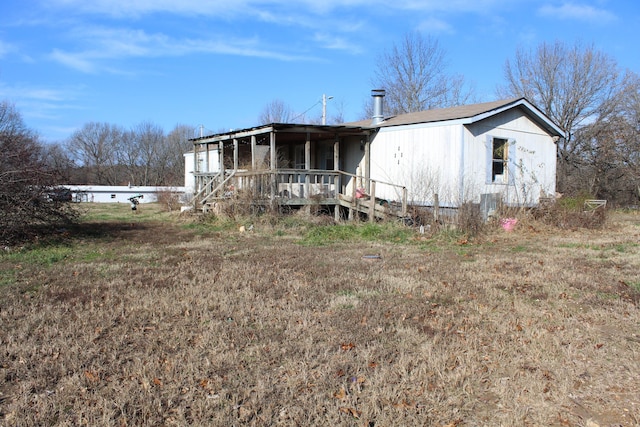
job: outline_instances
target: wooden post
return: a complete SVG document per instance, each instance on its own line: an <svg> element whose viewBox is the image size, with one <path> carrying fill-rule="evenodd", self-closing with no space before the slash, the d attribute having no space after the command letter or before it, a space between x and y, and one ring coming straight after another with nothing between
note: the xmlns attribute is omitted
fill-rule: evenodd
<svg viewBox="0 0 640 427"><path fill-rule="evenodd" d="M198 148L199 144L194 143L194 162L193 166L194 176L194 196L198 193L200 189L201 183L198 176L197 177L198 169L198 152L199 154ZM194 207L193 205L194 211L197 209L197 204L196 197L193 198Z"/></svg>
<svg viewBox="0 0 640 427"><path fill-rule="evenodd" d="M234 167L234 171L237 171L238 169L239 156L238 149L238 141L235 137L233 140L234 154L233 152Z"/></svg>
<svg viewBox="0 0 640 427"><path fill-rule="evenodd" d="M274 200L277 193L277 178L276 174L277 166L276 140L275 132L271 131L270 134L270 155L271 187L271 199Z"/></svg>
<svg viewBox="0 0 640 427"><path fill-rule="evenodd" d="M310 180L311 158L311 139L310 132L307 132L306 136L305 147L305 165L306 173L305 171L304 192L304 198L311 201L310 186ZM311 206L307 204L305 208L306 213L310 214L311 210Z"/></svg>
<svg viewBox="0 0 640 427"><path fill-rule="evenodd" d="M368 136L365 145L365 155L364 176L366 185L365 189L368 193L372 190L369 188L370 180L370 136Z"/></svg>
<svg viewBox="0 0 640 427"><path fill-rule="evenodd" d="M370 189L370 193L369 191L370 198L369 203L369 221L374 223L375 219L375 208L376 204L375 193L375 181L371 180L370 181L369 185Z"/></svg>
<svg viewBox="0 0 640 427"><path fill-rule="evenodd" d="M257 166L256 151L257 143L256 136L252 134L251 139L251 164L252 170L256 170Z"/></svg>
<svg viewBox="0 0 640 427"><path fill-rule="evenodd" d="M402 216L405 217L407 213L407 206L408 192L406 187L403 187L402 192Z"/></svg>
<svg viewBox="0 0 640 427"><path fill-rule="evenodd" d="M434 194L434 215L433 213L434 218L433 218L435 223L437 224L439 221L439 198L438 194Z"/></svg>
<svg viewBox="0 0 640 427"><path fill-rule="evenodd" d="M351 202L350 204L348 218L350 221L354 219L354 209L355 211L357 207L358 199L356 198L357 184L357 177L353 177L352 180L352 187Z"/></svg>
<svg viewBox="0 0 640 427"><path fill-rule="evenodd" d="M222 174L223 180L226 172L224 165L224 141L220 141L218 145L219 147L219 164L220 170Z"/></svg>
<svg viewBox="0 0 640 427"><path fill-rule="evenodd" d="M334 209L334 219L337 223L340 219L340 209L339 196L339 192L338 187L339 189L340 177L337 173L334 177L334 192L333 196L336 201Z"/></svg>

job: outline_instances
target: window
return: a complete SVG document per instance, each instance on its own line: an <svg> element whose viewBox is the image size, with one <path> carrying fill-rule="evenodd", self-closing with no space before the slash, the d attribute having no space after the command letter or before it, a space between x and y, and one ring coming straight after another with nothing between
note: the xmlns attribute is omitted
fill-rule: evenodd
<svg viewBox="0 0 640 427"><path fill-rule="evenodd" d="M492 162L491 183L507 183L508 159L509 144L507 139L501 138L492 138Z"/></svg>

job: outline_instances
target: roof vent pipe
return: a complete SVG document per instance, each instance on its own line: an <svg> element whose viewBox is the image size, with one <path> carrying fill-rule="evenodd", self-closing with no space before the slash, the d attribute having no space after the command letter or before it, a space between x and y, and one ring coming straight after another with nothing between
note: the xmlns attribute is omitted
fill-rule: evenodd
<svg viewBox="0 0 640 427"><path fill-rule="evenodd" d="M375 89L370 92L373 98L373 111L372 124L375 125L382 123L384 121L383 104L383 99L385 95L385 89Z"/></svg>

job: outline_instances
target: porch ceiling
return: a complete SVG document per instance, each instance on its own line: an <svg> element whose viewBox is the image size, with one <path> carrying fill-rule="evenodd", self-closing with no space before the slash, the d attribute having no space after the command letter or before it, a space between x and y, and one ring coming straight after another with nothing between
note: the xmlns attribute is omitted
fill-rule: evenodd
<svg viewBox="0 0 640 427"><path fill-rule="evenodd" d="M334 138L340 138L348 136L367 136L373 130L357 126L327 125L294 124L274 123L271 124L252 128L243 129L191 139L194 144L205 144L232 141L235 139L241 140L256 136L259 143L264 141L260 136L265 137L267 142L269 141L268 135L272 132L276 133L276 143L294 143L306 141L308 134L311 141L324 140Z"/></svg>

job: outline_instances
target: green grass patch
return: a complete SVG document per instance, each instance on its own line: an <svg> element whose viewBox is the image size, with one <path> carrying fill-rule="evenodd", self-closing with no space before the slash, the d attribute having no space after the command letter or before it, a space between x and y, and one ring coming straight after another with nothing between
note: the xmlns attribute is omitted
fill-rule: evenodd
<svg viewBox="0 0 640 427"><path fill-rule="evenodd" d="M403 243L408 242L412 234L411 230L401 225L392 223L378 223L374 224L368 223L367 224L323 225L319 225L310 227L303 237L300 243L307 246L323 246L338 242L355 241L381 241L399 243Z"/></svg>
<svg viewBox="0 0 640 427"><path fill-rule="evenodd" d="M81 211L80 222L91 222L95 221L106 222L135 222L158 221L168 221L175 217L176 213L167 212L161 204L155 203L147 203L138 205L137 211L132 211L128 203L83 203L80 209Z"/></svg>
<svg viewBox="0 0 640 427"><path fill-rule="evenodd" d="M1 261L17 265L24 265L22 264L48 267L52 265L60 262L72 256L74 251L73 247L69 246L43 246L41 247L35 247L31 249L26 249L6 254L0 257Z"/></svg>
<svg viewBox="0 0 640 427"><path fill-rule="evenodd" d="M74 247L58 245L48 245L44 246L38 246L31 248L27 248L17 251L0 254L0 286L5 286L15 284L18 278L18 274L23 270L29 270L33 268L47 268L64 261L72 257L74 252Z"/></svg>
<svg viewBox="0 0 640 427"><path fill-rule="evenodd" d="M630 287L635 290L635 291L640 292L640 282L629 282L628 285Z"/></svg>

